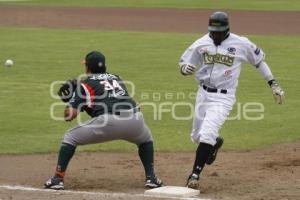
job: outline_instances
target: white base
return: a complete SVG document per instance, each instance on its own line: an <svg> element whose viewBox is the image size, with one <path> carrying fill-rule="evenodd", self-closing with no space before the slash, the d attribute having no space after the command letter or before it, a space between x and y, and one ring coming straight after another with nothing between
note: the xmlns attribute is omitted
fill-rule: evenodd
<svg viewBox="0 0 300 200"><path fill-rule="evenodd" d="M185 187L173 186L165 186L163 187L156 188L154 189L146 190L144 194L147 195L162 197L192 197L200 194L200 190L197 190Z"/></svg>

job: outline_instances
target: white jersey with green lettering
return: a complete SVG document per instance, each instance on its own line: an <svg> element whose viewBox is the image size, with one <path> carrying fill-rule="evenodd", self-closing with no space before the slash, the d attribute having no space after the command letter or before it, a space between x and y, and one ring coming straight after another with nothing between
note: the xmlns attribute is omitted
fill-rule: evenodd
<svg viewBox="0 0 300 200"><path fill-rule="evenodd" d="M226 39L222 41L220 45L216 46L208 33L193 43L183 54L180 59L179 65L182 67L191 65L197 68L196 74L195 75L200 84L197 95L195 107L195 113L193 123L193 128L191 134L192 141L196 143L205 143L215 145L216 139L219 135L219 130L223 125L229 114L236 100L235 93L241 69L242 62L246 62L256 66L264 60L264 53L253 43L246 38L231 33Z"/></svg>
<svg viewBox="0 0 300 200"><path fill-rule="evenodd" d="M256 47L257 46L245 37L242 37L232 33L218 46L215 46L212 39L207 34L202 37L194 42L183 54L180 59L179 65L190 64L196 66L198 69L196 73L196 79L200 81L200 83L205 85L209 87L220 89L231 89L235 90L238 84L238 78L240 74L242 62L246 62L251 64L255 66L264 60L264 55L263 51Z"/></svg>

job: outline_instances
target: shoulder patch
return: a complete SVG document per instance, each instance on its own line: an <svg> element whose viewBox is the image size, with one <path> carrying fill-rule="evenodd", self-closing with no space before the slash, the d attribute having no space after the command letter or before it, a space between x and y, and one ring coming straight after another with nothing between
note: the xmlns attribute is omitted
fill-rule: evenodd
<svg viewBox="0 0 300 200"><path fill-rule="evenodd" d="M261 54L260 53L260 49L259 48L255 48L257 49L253 52L257 55Z"/></svg>
<svg viewBox="0 0 300 200"><path fill-rule="evenodd" d="M227 52L234 55L236 51L236 48L232 47L229 47L227 50L229 51Z"/></svg>

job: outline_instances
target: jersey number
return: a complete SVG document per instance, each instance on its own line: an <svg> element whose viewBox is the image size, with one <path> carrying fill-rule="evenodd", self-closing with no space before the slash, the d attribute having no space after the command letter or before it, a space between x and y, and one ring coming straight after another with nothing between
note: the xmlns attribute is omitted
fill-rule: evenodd
<svg viewBox="0 0 300 200"><path fill-rule="evenodd" d="M123 90L123 89L120 85L116 80L112 80L112 83L110 83L110 82L106 80L107 81L100 81L100 84L104 85L104 89L107 90Z"/></svg>
<svg viewBox="0 0 300 200"><path fill-rule="evenodd" d="M100 81L100 84L104 85L104 89L107 91L112 92L109 95L109 97L116 97L120 95L122 95L122 97L125 93L125 91L116 80L112 80L112 82L110 82L106 80L104 81Z"/></svg>

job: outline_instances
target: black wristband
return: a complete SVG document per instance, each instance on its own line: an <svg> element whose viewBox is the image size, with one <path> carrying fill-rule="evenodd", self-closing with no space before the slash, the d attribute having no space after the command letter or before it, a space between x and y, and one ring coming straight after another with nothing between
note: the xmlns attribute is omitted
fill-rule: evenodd
<svg viewBox="0 0 300 200"><path fill-rule="evenodd" d="M270 86L275 83L276 83L275 79L271 79L273 80L268 81L269 86Z"/></svg>

